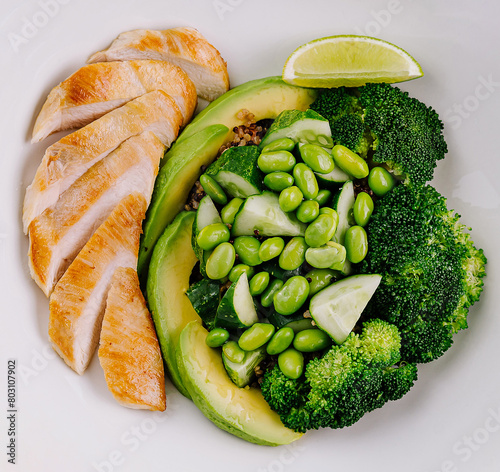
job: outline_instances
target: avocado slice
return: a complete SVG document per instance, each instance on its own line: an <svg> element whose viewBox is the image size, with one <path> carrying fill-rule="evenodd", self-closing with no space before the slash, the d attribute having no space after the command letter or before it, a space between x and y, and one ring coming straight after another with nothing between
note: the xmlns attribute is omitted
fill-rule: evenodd
<svg viewBox="0 0 500 472"><path fill-rule="evenodd" d="M259 390L255 388L239 388L230 379L224 367L220 351L206 346L205 339L208 333L198 320L188 323L181 333L177 350L177 361L180 374L193 401L206 417L220 428L238 437L257 444L275 446L288 444L300 438L303 434L294 432L283 425L277 413L272 411Z"/></svg>
<svg viewBox="0 0 500 472"><path fill-rule="evenodd" d="M239 111L245 109L254 114L256 121L267 118L275 119L283 110L307 110L318 94L318 90L303 88L287 84L278 76L274 76L250 81L234 88L222 95L208 106L186 127L177 140L174 148L187 138L207 127L214 124L223 124L230 129L245 123L246 117L238 117Z"/></svg>
<svg viewBox="0 0 500 472"><path fill-rule="evenodd" d="M166 227L183 208L191 189L201 173L201 167L209 165L215 158L219 149L229 134L229 129L223 125L212 125L186 139L183 143L168 151L161 162L166 161L160 170L156 180L150 205L148 209L144 225L139 252L138 263L138 272L141 279L145 280L148 264L153 250L156 243Z"/></svg>
<svg viewBox="0 0 500 472"><path fill-rule="evenodd" d="M181 331L190 321L201 320L193 308L189 299L186 295L189 285L189 278L197 260L191 245L191 238L192 226L195 216L195 212L181 212L167 228L154 249L147 281L147 292L148 302L158 337L163 357L172 381L179 391L185 396L191 398L178 371L175 353Z"/></svg>

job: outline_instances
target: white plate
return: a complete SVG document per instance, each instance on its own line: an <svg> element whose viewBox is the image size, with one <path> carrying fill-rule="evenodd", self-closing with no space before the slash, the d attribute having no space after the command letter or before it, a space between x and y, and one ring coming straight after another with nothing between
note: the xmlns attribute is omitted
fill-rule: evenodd
<svg viewBox="0 0 500 472"><path fill-rule="evenodd" d="M0 374L0 469L22 471L169 471L180 472L242 470L255 471L347 470L354 472L370 470L390 472L498 471L498 445L500 441L500 347L498 250L500 187L498 112L500 105L499 29L500 5L493 0L465 1L360 0L356 2L263 0L159 1L105 0L35 0L12 2L0 2L1 65L0 114L1 157L0 254L2 300ZM421 63L426 77L402 85L410 94L433 106L447 122L446 135L450 150L447 159L439 164L434 183L474 230L473 238L489 257L487 284L480 303L470 311L470 329L455 337L455 345L439 361L419 367L420 380L406 397L370 414L349 429L313 431L292 446L277 448L261 447L244 442L216 428L168 384L168 409L163 415L129 410L116 404L107 389L97 357L84 377L77 376L54 354L47 342L48 302L29 277L26 255L28 244L20 229L22 198L45 149L57 136L33 146L28 141L35 116L50 89L82 65L90 54L107 46L120 32L136 28L166 28L183 25L197 27L221 52L228 63L232 85L263 76L278 75L289 52L310 39L344 33L375 35L403 47ZM8 465L7 376L8 358L17 361L16 466Z"/></svg>

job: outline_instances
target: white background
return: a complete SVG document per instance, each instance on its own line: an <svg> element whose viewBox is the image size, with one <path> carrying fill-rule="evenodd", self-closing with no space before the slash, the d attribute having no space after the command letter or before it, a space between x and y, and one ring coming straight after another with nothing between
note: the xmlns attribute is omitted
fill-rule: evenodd
<svg viewBox="0 0 500 472"><path fill-rule="evenodd" d="M499 470L500 408L498 251L500 184L498 109L500 104L499 26L500 8L497 1L371 0L344 2L328 0L288 1L240 0L197 1L151 0L1 0L0 11L0 196L0 275L1 279L0 364L0 470L68 472L93 471L273 471L330 470L404 472L491 472ZM97 357L83 377L76 376L52 351L47 340L48 302L29 277L26 254L28 245L20 224L22 198L46 147L57 139L57 135L35 146L28 143L34 118L50 89L85 63L90 54L107 46L120 32L137 28L162 29L185 25L198 28L220 51L227 61L232 84L279 73L290 51L312 39L335 34L368 34L388 40L404 48L422 64L425 77L402 85L410 94L433 106L445 120L449 154L438 166L434 184L473 229L473 239L484 248L489 260L485 290L480 303L470 311L470 329L455 337L455 345L439 361L419 367L419 381L406 397L370 414L349 429L312 431L291 447L272 448L253 445L222 432L205 419L197 409L167 384L169 406L164 414L127 410L116 403L107 389ZM7 464L7 361L11 357L18 361L17 465Z"/></svg>

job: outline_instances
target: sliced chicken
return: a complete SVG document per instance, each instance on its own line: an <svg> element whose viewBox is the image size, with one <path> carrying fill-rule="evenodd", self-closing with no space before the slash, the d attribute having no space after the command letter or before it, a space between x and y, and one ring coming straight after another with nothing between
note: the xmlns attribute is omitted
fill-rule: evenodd
<svg viewBox="0 0 500 472"><path fill-rule="evenodd" d="M106 220L95 232L59 281L50 298L49 336L53 347L69 366L79 374L83 373L87 367L98 344L102 319L104 313L106 300L112 277L118 267L136 268L142 220L145 214L147 203L143 196L137 193L133 193L121 201Z"/></svg>
<svg viewBox="0 0 500 472"><path fill-rule="evenodd" d="M184 69L194 83L199 97L211 101L221 95L229 89L229 81L226 64L218 51L196 30L192 28L182 27L162 31L148 30L135 30L122 33L116 38L108 49L96 53L88 59L89 63L108 61L116 61L144 59L166 60Z"/></svg>
<svg viewBox="0 0 500 472"><path fill-rule="evenodd" d="M193 83L182 69L165 61L140 60L136 61L98 63L84 66L53 89L49 94L38 116L34 126L32 142L40 141L54 132L83 126L131 100L154 90L162 90L172 97L183 115L183 125L187 124L191 118L197 103L196 90Z"/></svg>
<svg viewBox="0 0 500 472"><path fill-rule="evenodd" d="M118 268L113 277L107 299L100 337L98 356L103 369L108 387L118 403L129 408L165 411L166 406L164 371L162 357L153 322L140 289L139 281L136 270L129 268Z"/></svg>
<svg viewBox="0 0 500 472"><path fill-rule="evenodd" d="M29 227L30 244L29 251L30 268L32 277L48 297L58 280L96 229L103 223L117 204L125 197L133 192L139 192L149 203L160 161L165 148L159 139L150 131L128 139L114 151L93 166L70 187L63 193L57 202L32 221Z"/></svg>
<svg viewBox="0 0 500 472"><path fill-rule="evenodd" d="M24 232L26 232L31 221L56 202L64 191L93 165L111 152L125 140L144 131L152 130L164 145L169 146L175 140L182 122L182 114L172 98L163 91L153 91L133 100L84 127L68 135L48 148L37 171L32 183L27 189L24 202L23 215Z"/></svg>

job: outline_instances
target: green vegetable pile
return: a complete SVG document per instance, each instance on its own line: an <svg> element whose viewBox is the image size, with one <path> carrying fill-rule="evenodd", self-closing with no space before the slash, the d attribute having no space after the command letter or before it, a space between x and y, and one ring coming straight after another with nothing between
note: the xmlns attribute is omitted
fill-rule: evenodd
<svg viewBox="0 0 500 472"><path fill-rule="evenodd" d="M259 145L228 148L199 178L206 195L200 202L193 227L193 248L200 262L198 278L186 293L209 331L206 344L220 351L228 375L238 387L258 384L266 401L279 415L284 425L298 432L325 427L340 428L352 425L366 413L404 396L417 380L417 364L436 360L451 346L455 332L467 327L468 308L480 298L486 261L482 250L475 248L458 215L447 209L445 198L426 182L431 181L436 164L447 152L442 123L436 112L396 87L386 84L371 84L361 87L322 90L308 111L283 111L276 119Z"/></svg>

